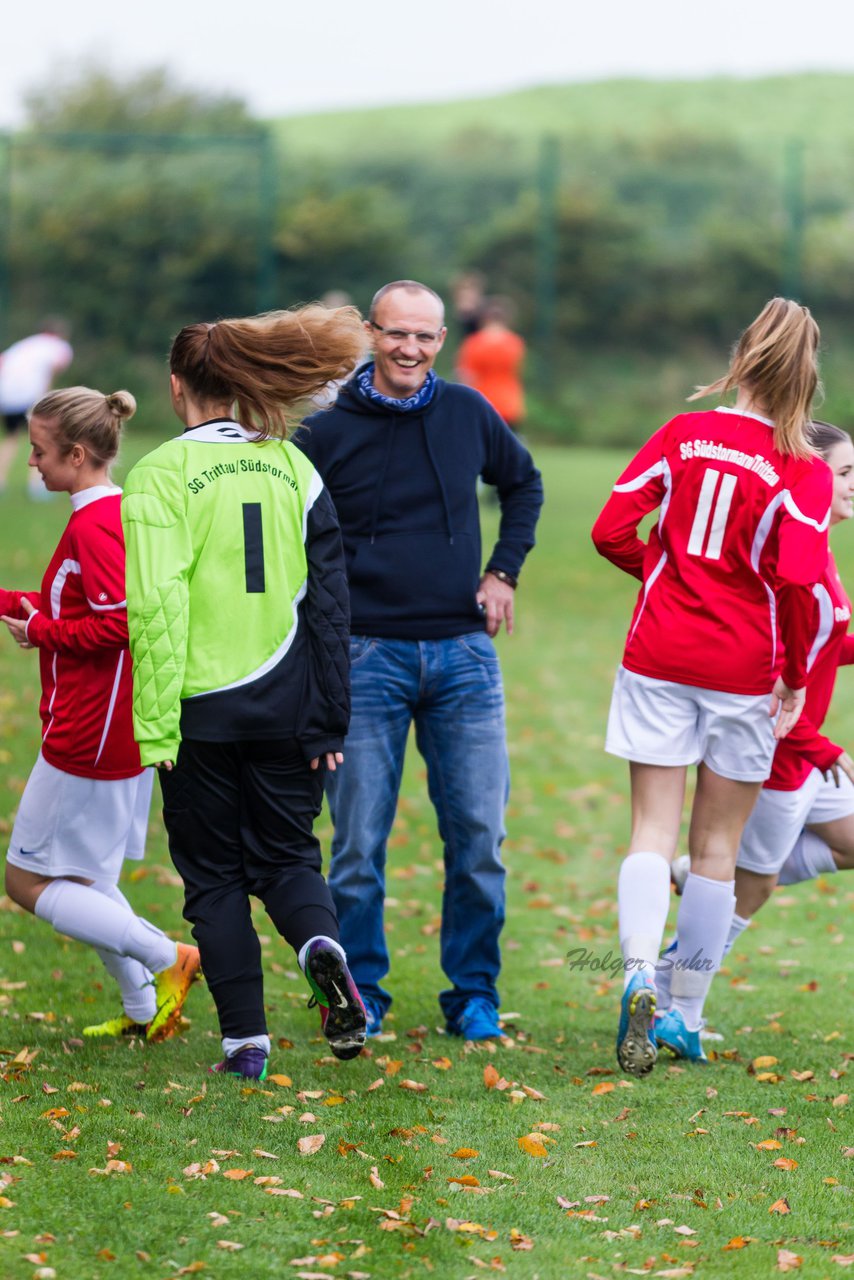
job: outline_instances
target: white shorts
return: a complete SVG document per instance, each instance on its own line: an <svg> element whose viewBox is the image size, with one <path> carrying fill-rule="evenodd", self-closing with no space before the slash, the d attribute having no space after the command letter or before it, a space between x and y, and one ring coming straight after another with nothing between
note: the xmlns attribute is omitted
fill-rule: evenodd
<svg viewBox="0 0 854 1280"><path fill-rule="evenodd" d="M7 859L13 866L49 877L77 876L87 880L117 884L124 859L143 858L153 782L153 769L147 769L137 777L115 780L99 780L73 775L51 766L40 753L24 790L11 836Z"/></svg>
<svg viewBox="0 0 854 1280"><path fill-rule="evenodd" d="M620 666L616 676L607 726L606 751L637 763L667 766L686 766L703 763L724 778L750 782L764 781L769 776L774 749L773 722L769 715L770 695L743 695L706 689L639 675Z"/></svg>
<svg viewBox="0 0 854 1280"><path fill-rule="evenodd" d="M831 777L826 781L818 769L813 768L807 779L797 791L786 791L763 789L744 829L737 859L738 867L761 874L773 875L780 871L801 835L804 827L848 817L854 814L854 784L842 773L838 789Z"/></svg>

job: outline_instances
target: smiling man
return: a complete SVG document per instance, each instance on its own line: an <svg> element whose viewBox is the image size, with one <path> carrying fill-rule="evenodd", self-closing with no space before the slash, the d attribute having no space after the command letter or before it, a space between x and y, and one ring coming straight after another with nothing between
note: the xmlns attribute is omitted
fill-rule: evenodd
<svg viewBox="0 0 854 1280"><path fill-rule="evenodd" d="M492 640L503 623L512 632L514 592L542 505L542 482L531 456L478 391L439 379L432 368L446 337L443 301L432 289L413 281L396 281L378 290L366 323L373 356L342 389L334 406L311 416L295 438L317 467L336 505L345 545L352 612L352 716L342 764L327 783L335 831L329 879L350 968L368 1009L368 1034L378 1034L392 999L380 984L390 968L383 923L387 841L395 816L408 731L413 720L444 847L445 876L440 959L451 986L439 996L449 1031L473 1040L501 1036L498 1011L499 937L504 918L504 873L500 853L509 783L501 674ZM502 511L499 537L482 573L477 479L496 486Z"/></svg>

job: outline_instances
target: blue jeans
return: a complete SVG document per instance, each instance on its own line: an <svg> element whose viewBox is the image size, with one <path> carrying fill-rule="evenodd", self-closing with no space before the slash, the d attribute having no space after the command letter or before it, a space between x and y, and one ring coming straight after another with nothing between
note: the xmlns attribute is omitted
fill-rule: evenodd
<svg viewBox="0 0 854 1280"><path fill-rule="evenodd" d="M344 764L327 776L327 793L335 829L329 879L349 966L362 995L384 1014L392 999L380 985L390 966L383 925L387 840L395 817L409 726L414 719L417 746L427 766L428 786L444 848L445 881L442 905L441 965L452 986L438 998L452 1028L470 997L481 996L499 1006L496 982L500 968L499 936L504 921L505 873L500 856L509 783L501 673L492 640L482 631L432 642L354 636L351 640L352 676L352 717L344 749Z"/></svg>

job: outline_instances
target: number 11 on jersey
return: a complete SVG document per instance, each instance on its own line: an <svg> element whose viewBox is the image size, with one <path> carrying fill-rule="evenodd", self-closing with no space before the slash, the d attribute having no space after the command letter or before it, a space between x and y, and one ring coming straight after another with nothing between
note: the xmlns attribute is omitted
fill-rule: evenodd
<svg viewBox="0 0 854 1280"><path fill-rule="evenodd" d="M736 476L729 474L722 475L717 469L707 468L704 475L687 549L688 554L716 560L720 558L724 533L736 483Z"/></svg>

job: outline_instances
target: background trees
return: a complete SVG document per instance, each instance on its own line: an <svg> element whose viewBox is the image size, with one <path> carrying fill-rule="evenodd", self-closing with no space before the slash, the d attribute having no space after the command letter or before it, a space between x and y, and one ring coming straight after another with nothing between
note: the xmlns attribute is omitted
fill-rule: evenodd
<svg viewBox="0 0 854 1280"><path fill-rule="evenodd" d="M343 290L364 308L378 283L402 276L423 278L444 292L461 268L479 268L493 291L515 298L522 332L536 339L551 325L548 345L533 351L529 373L536 423L568 438L631 439L650 424L636 421L717 370L737 332L771 294L786 289L804 298L832 334L829 414L854 405L854 379L844 358L851 326L854 191L845 157L854 151L846 116L832 114L833 96L849 101L854 77L792 77L780 101L795 120L799 100L823 111L828 122L790 173L784 137L769 143L770 118L737 113L738 100L759 101L757 86L733 82L725 101L699 86L642 86L573 86L496 99L494 104L454 104L282 122L275 137L233 96L189 91L160 69L123 81L96 67L65 83L46 85L29 95L27 126L8 142L0 278L6 341L33 329L44 314L60 312L71 321L78 355L72 376L102 384L130 383L145 396L162 385L162 361L172 334L187 320L247 312ZM553 203L539 184L537 149L544 119L561 141ZM556 303L544 318L544 260ZM560 117L560 102L572 103L574 115ZM595 399L596 429L586 424Z"/></svg>

